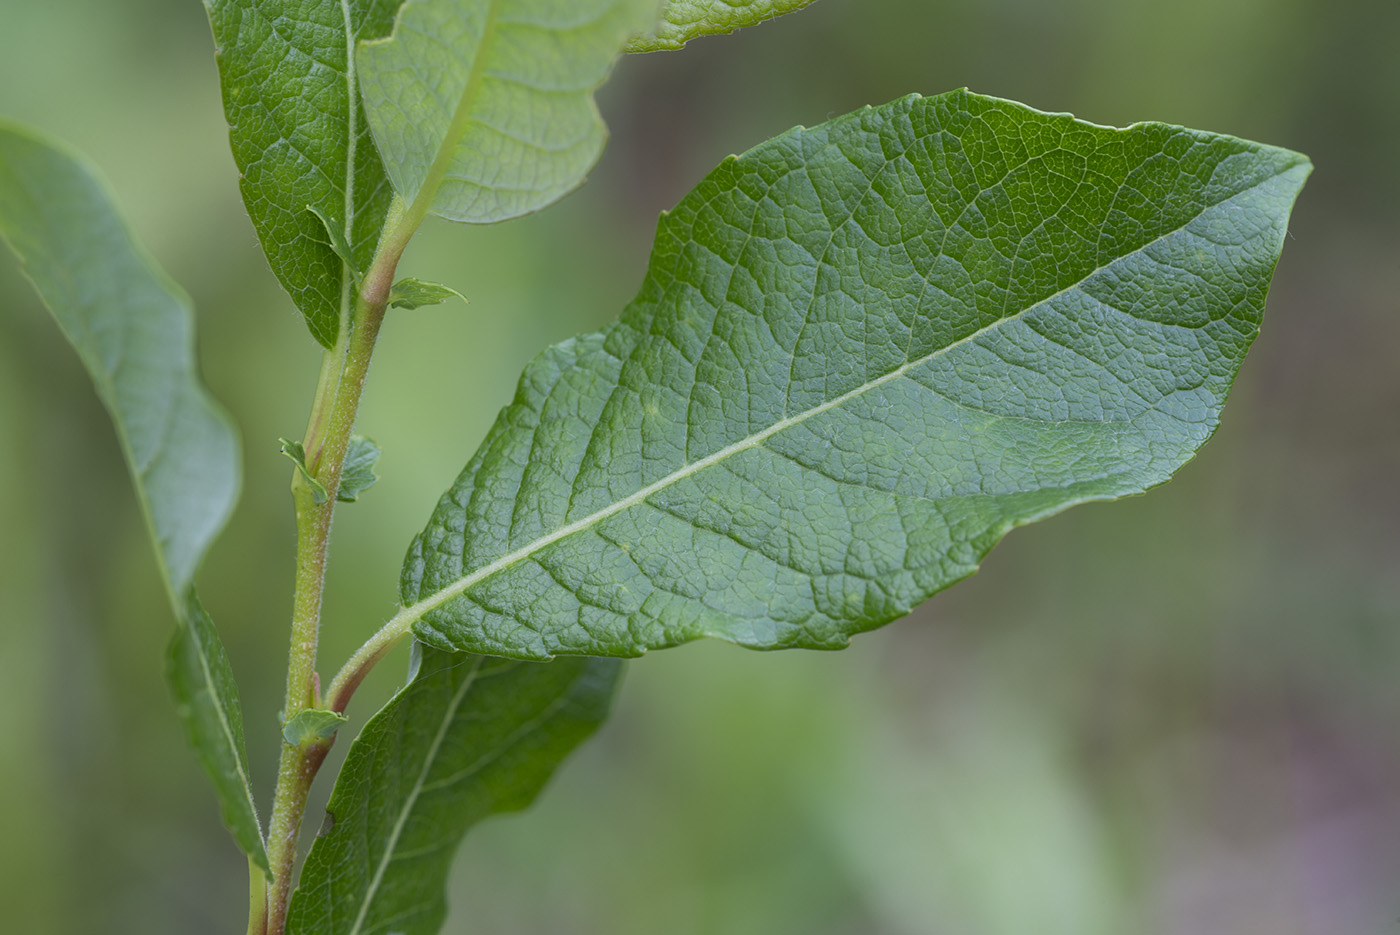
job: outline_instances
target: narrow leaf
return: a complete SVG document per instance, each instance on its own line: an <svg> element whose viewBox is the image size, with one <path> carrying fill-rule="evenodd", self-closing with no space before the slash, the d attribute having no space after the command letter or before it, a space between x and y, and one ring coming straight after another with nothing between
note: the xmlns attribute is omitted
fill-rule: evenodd
<svg viewBox="0 0 1400 935"><path fill-rule="evenodd" d="M172 640L167 655L167 675L176 699L176 708L189 740L216 789L224 824L231 830L239 847L267 872L268 862L252 799L241 709L230 663L212 622L191 590L187 599L183 620Z"/></svg>
<svg viewBox="0 0 1400 935"><path fill-rule="evenodd" d="M362 493L376 483L379 478L374 469L381 454L379 446L371 440L361 435L352 435L343 468L337 498L341 502L355 502Z"/></svg>
<svg viewBox="0 0 1400 935"><path fill-rule="evenodd" d="M693 38L731 32L809 6L815 0L668 0L663 5L660 18L652 28L630 39L626 51L631 53L648 52L679 49Z"/></svg>
<svg viewBox="0 0 1400 935"><path fill-rule="evenodd" d="M516 395L408 553L401 594L419 638L439 647L537 659L560 653L631 655L708 635L756 648L845 646L852 634L885 624L971 572L1007 530L1084 502L1137 494L1168 479L1214 432L1231 383L1257 330L1292 203L1311 167L1298 153L1157 123L1112 130L961 91L865 109L812 129L798 128L722 164L662 222L642 292L611 327L552 347L527 367Z"/></svg>
<svg viewBox="0 0 1400 935"><path fill-rule="evenodd" d="M359 55L360 80L368 117L394 186L406 203L421 202L430 212L452 220L480 223L500 221L540 209L577 187L597 160L607 134L592 97L630 36L650 25L658 7L654 0L412 0L404 4L390 38L364 44Z"/></svg>
<svg viewBox="0 0 1400 935"><path fill-rule="evenodd" d="M326 503L329 495L325 485L316 478L307 464L305 449L303 443L285 438L278 438L282 453L294 462L303 481L308 485L311 490L314 502L318 504Z"/></svg>
<svg viewBox="0 0 1400 935"><path fill-rule="evenodd" d="M442 284L410 278L406 278L394 283L390 290L389 306L413 309L438 304L454 297L466 302L466 297L456 290Z"/></svg>
<svg viewBox="0 0 1400 935"><path fill-rule="evenodd" d="M353 297L352 277L327 239L320 219L336 218L357 269L369 265L392 195L359 102L353 50L359 40L387 35L400 0L341 0L335 3L300 0L204 0L216 43L224 106L243 199L272 269L305 317L311 333L325 348L333 346Z"/></svg>
<svg viewBox="0 0 1400 935"><path fill-rule="evenodd" d="M303 709L287 720L283 727L283 739L291 746L297 747L331 738L348 719L344 716L333 711L321 709Z"/></svg>
<svg viewBox="0 0 1400 935"><path fill-rule="evenodd" d="M170 652L170 674L181 715L202 762L217 788L224 817L240 846L265 869L267 864L247 776L239 701L224 651L208 618L194 597L193 578L204 554L232 510L239 487L239 445L229 418L198 380L194 352L194 317L187 298L135 241L92 168L65 149L11 124L0 123L0 231L83 363L114 422L121 448L129 465L179 627Z"/></svg>
<svg viewBox="0 0 1400 935"><path fill-rule="evenodd" d="M617 660L569 659L548 664L522 663L415 647L420 655L412 681L368 723L350 750L331 797L326 821L310 852L291 903L288 931L294 935L431 935L438 931L445 913L443 887L455 849L468 828L490 815L527 807L566 755L593 731L606 716L620 671Z"/></svg>

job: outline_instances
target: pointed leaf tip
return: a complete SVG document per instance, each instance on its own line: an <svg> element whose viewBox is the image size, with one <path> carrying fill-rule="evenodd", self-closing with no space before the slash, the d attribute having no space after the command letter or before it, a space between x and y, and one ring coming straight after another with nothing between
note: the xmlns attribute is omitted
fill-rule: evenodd
<svg viewBox="0 0 1400 935"><path fill-rule="evenodd" d="M390 307L413 309L441 303L451 298L461 299L465 303L469 302L465 296L456 290L443 284L411 278L404 278L395 283L391 288L389 299Z"/></svg>
<svg viewBox="0 0 1400 935"><path fill-rule="evenodd" d="M660 15L653 27L629 39L626 51L632 53L678 50L694 38L733 32L803 8L815 0L667 0L662 5Z"/></svg>
<svg viewBox="0 0 1400 935"><path fill-rule="evenodd" d="M778 137L715 169L662 223L640 293L614 324L546 350L525 369L516 394L410 549L401 575L403 603L419 638L441 648L537 659L564 653L626 656L710 636L757 648L839 648L970 574L1005 532L1083 502L1138 494L1168 479L1213 435L1234 378L1257 331L1289 215L1309 168L1303 156L1274 147L1152 122L1116 130L970 93L907 98Z"/></svg>
<svg viewBox="0 0 1400 935"><path fill-rule="evenodd" d="M307 465L305 449L302 443L284 438L278 438L281 453L293 461L297 467L300 478L311 489L314 502L319 505L327 502L328 492L324 484L313 475Z"/></svg>
<svg viewBox="0 0 1400 935"><path fill-rule="evenodd" d="M350 0L311 3L304 0L203 0L216 43L220 84L233 158L240 172L239 189L271 269L302 313L313 337L326 349L336 345L345 296L342 270L347 252L355 269L367 269L392 197L354 82L353 52L358 42L388 35L401 0ZM305 209L312 204L321 218L341 218L343 246L327 245L322 222Z"/></svg>

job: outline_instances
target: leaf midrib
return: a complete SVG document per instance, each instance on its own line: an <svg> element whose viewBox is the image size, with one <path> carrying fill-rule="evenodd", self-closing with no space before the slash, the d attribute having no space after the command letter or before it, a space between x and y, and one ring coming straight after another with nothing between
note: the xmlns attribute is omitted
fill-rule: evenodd
<svg viewBox="0 0 1400 935"><path fill-rule="evenodd" d="M589 515L559 528L483 566L400 611L389 625L409 626L430 612L496 574L526 559L559 541L593 526L646 500L654 494L699 473L737 453L757 447L771 437L901 377L911 371L1012 322L1019 320L1063 295L1079 289L1101 272L1181 232L1209 211L1219 208L1263 186L1294 168L1289 166L1202 208L1179 225L1093 269L1076 281L1010 315L1001 318L916 360L908 361L894 370L823 403L781 420L768 428L733 443L699 460L685 465L662 478Z"/></svg>
<svg viewBox="0 0 1400 935"><path fill-rule="evenodd" d="M472 111L485 76L487 63L496 34L498 14L503 0L489 0L482 32L469 74L448 129L408 213L410 217L420 220L425 217L437 195L438 190L445 179L458 143L472 120Z"/></svg>
<svg viewBox="0 0 1400 935"><path fill-rule="evenodd" d="M462 685L453 696L426 755L423 764L396 820L373 876L367 888L354 924L348 935L359 935L362 927L396 849L397 843L423 789L432 766L446 737L457 710L476 681L485 658L478 656L474 661L472 671L465 676Z"/></svg>
<svg viewBox="0 0 1400 935"><path fill-rule="evenodd" d="M256 806L251 789L251 781L242 758L238 754L238 741L224 705L221 700L213 673L209 665L208 653L193 624L183 620L180 625L188 627L190 637L197 649L201 674L217 715L219 726L233 754L235 771L245 794L259 842L263 849L259 854L252 855L259 867L270 876L260 822L257 816Z"/></svg>

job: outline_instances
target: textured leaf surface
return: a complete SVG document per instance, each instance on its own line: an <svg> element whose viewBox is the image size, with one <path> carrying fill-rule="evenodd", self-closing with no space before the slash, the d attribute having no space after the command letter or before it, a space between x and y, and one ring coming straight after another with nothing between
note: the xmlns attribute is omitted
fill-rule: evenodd
<svg viewBox="0 0 1400 935"><path fill-rule="evenodd" d="M500 221L542 208L578 186L601 153L607 134L592 97L630 36L649 25L658 5L649 0L407 0L390 38L363 45L358 60L368 117L395 188L407 203L427 197L431 212L452 220L481 223Z"/></svg>
<svg viewBox="0 0 1400 935"><path fill-rule="evenodd" d="M187 299L134 240L94 172L69 152L14 126L0 123L0 233L17 254L27 275L81 359L113 419L122 449L131 470L180 627L170 651L170 674L182 719L200 758L218 791L224 817L239 844L263 866L267 865L247 777L240 706L228 662L211 623L194 596L193 577L207 549L232 510L239 487L239 444L229 419L198 380L194 352L194 317Z"/></svg>
<svg viewBox="0 0 1400 935"><path fill-rule="evenodd" d="M515 396L409 551L401 595L419 638L441 647L523 657L570 653L630 655L708 635L752 647L842 647L852 634L887 623L971 572L1007 530L1079 503L1136 494L1169 478L1215 430L1229 387L1257 330L1291 205L1311 166L1299 154L1159 123L1115 130L960 91L863 110L812 129L798 128L720 166L662 222L642 291L615 324L548 350L527 367Z"/></svg>
<svg viewBox="0 0 1400 935"><path fill-rule="evenodd" d="M707 35L731 32L809 6L815 0L667 0L662 7L661 14L654 27L629 40L626 51L636 53L679 49L692 39Z"/></svg>
<svg viewBox="0 0 1400 935"><path fill-rule="evenodd" d="M336 342L342 311L351 297L349 280L318 216L341 229L360 269L368 267L392 194L360 106L352 53L357 41L387 35L400 0L204 0L216 42L223 99L243 199L272 268L305 317L314 338L328 348Z"/></svg>
<svg viewBox="0 0 1400 935"><path fill-rule="evenodd" d="M527 807L564 757L599 725L607 713L621 666L615 659L569 659L547 664L517 662L421 648L417 671L407 686L370 720L351 748L332 795L325 825L311 849L290 909L289 932L295 935L433 935L445 915L444 883L455 848L468 828L492 814Z"/></svg>

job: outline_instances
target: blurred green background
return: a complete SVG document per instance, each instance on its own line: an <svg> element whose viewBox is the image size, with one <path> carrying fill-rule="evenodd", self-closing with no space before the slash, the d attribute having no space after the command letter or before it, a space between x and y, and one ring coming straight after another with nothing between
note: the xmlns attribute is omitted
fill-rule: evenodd
<svg viewBox="0 0 1400 935"><path fill-rule="evenodd" d="M403 268L460 287L472 302L390 316L360 422L384 447L381 484L337 519L322 670L331 670L394 609L401 553L540 347L613 318L639 285L655 219L722 158L780 131L902 95L964 86L1111 125L1160 119L1299 148L1318 166L1296 210L1264 326L1215 441L1168 486L1131 501L1083 507L1008 537L976 577L842 653L751 654L725 645L694 645L633 663L613 720L560 774L531 813L491 821L468 837L452 879L450 933L481 935L1116 935L1120 933L1381 935L1400 930L1400 164L1400 3L1309 0L823 0L807 11L744 33L624 62L600 97L614 140L587 187L547 213L491 229L430 224ZM7 257L0 259L0 908L10 933L242 933L245 865L224 835L200 770L184 746L162 682L162 653L172 625L111 429L74 357ZM289 471L275 438L301 435L320 354L268 271L239 202L204 15L196 0L0 0L0 111L75 143L104 168L139 233L198 304L204 374L244 432L246 483L240 510L203 571L203 590L241 678L258 794L270 798L292 566ZM361 724L405 671L400 650L350 709Z"/></svg>

